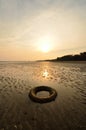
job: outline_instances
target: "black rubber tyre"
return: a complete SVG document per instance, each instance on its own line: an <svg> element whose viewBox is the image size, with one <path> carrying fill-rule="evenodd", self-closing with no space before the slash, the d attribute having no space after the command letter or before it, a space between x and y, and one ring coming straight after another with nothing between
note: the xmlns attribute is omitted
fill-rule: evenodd
<svg viewBox="0 0 86 130"><path fill-rule="evenodd" d="M36 87L30 90L29 95L30 99L35 102L41 103L45 103L50 102L54 100L55 100L55 99L57 95L57 94L56 90L50 87L46 86L38 86L40 87ZM45 97L41 98L43 97L38 97L36 94L41 91L48 91L49 92L49 96L47 97Z"/></svg>

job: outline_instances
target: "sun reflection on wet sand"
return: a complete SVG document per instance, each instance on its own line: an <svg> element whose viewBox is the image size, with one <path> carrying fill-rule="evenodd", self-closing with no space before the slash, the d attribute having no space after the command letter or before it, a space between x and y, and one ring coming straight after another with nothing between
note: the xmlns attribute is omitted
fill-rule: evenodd
<svg viewBox="0 0 86 130"><path fill-rule="evenodd" d="M46 69L42 72L42 76L45 78L47 78L49 75L49 73L47 69Z"/></svg>

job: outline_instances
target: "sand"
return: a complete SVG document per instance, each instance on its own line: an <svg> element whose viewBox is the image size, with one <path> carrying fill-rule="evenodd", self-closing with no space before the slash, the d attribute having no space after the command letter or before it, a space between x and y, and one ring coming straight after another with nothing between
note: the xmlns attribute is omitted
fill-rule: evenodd
<svg viewBox="0 0 86 130"><path fill-rule="evenodd" d="M2 63L1 61L0 66L0 130L71 130L86 129L86 69L86 65L85 63L81 64L75 64L59 63L33 63ZM55 101L49 102L51 103L45 103L43 104L32 102L28 96L30 89L34 87L40 85L47 85L52 87L57 90L58 95ZM46 71L50 72L47 75L42 73Z"/></svg>

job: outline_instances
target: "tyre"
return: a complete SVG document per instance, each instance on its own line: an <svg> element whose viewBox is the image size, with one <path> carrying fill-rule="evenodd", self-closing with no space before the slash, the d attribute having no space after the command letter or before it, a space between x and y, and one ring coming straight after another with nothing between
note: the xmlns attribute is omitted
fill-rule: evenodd
<svg viewBox="0 0 86 130"><path fill-rule="evenodd" d="M57 95L57 94L56 90L50 87L46 86L39 86L37 87L36 87L30 90L29 95L30 99L35 102L41 103L45 103L50 102L54 100L55 100L55 99ZM39 97L38 98L37 93L41 91L48 91L49 92L49 96L47 97Z"/></svg>

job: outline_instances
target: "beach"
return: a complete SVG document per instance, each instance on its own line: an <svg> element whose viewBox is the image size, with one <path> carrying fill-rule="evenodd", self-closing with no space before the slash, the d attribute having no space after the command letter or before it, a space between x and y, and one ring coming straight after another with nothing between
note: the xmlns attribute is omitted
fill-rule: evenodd
<svg viewBox="0 0 86 130"><path fill-rule="evenodd" d="M82 130L86 129L86 62L73 62L63 62L65 63L59 62L0 62L0 130L77 130L82 129ZM37 86L41 86L42 85L49 86L53 88L57 91L57 96L55 100L51 102L42 104L34 102L28 96L31 89ZM43 95L47 95L44 92Z"/></svg>

